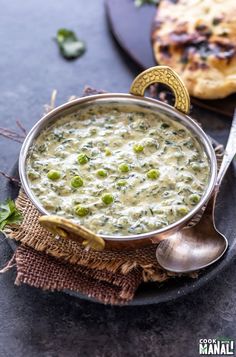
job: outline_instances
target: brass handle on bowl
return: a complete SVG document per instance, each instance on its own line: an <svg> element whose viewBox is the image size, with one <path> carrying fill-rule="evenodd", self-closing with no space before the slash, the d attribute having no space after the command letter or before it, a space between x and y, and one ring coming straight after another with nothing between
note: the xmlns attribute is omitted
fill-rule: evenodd
<svg viewBox="0 0 236 357"><path fill-rule="evenodd" d="M148 69L139 74L134 80L131 85L130 93L137 96L144 96L145 91L148 86L155 83L161 83L167 85L173 92L175 96L175 105L174 103L175 108L184 113L188 115L190 108L190 99L188 91L185 85L182 80L175 71L170 68L166 66L156 66Z"/></svg>
<svg viewBox="0 0 236 357"><path fill-rule="evenodd" d="M70 239L77 242L81 242L83 246L87 249L91 248L95 250L102 251L105 246L105 241L100 237L91 231L82 226L78 225L67 219L62 218L58 216L53 215L49 216L45 215L39 218L39 223L46 229L53 234L58 235L64 239Z"/></svg>

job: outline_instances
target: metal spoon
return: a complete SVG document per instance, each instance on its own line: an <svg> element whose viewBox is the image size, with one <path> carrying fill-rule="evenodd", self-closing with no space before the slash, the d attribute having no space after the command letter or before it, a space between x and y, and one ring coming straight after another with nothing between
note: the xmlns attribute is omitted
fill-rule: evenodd
<svg viewBox="0 0 236 357"><path fill-rule="evenodd" d="M156 251L157 262L164 268L169 271L185 273L204 268L212 264L222 257L228 246L228 242L225 236L216 229L214 215L215 203L221 182L228 168L236 153L236 109L235 112L227 144L221 166L218 174L217 181L214 193L209 201L205 210L199 222L194 226L190 228L185 228L162 241L159 244Z"/></svg>

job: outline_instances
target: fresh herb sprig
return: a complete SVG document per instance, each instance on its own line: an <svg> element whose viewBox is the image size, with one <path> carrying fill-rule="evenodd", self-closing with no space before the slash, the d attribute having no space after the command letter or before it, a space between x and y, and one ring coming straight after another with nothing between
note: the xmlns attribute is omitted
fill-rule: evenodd
<svg viewBox="0 0 236 357"><path fill-rule="evenodd" d="M73 31L63 28L58 30L56 40L59 47L61 53L64 58L69 59L74 59L79 57L83 55L86 50L86 48L85 44L82 40L78 39L76 35Z"/></svg>
<svg viewBox="0 0 236 357"><path fill-rule="evenodd" d="M135 0L134 2L136 7L140 7L144 5L145 4L157 5L159 4L159 0Z"/></svg>
<svg viewBox="0 0 236 357"><path fill-rule="evenodd" d="M3 231L4 227L9 224L20 224L22 220L22 216L20 212L17 209L15 205L14 201L10 199L3 203L0 203L0 231Z"/></svg>

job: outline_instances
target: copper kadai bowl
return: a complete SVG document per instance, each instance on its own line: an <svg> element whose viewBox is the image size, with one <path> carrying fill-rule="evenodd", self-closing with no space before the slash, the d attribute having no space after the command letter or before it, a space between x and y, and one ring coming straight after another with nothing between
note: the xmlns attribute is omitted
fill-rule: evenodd
<svg viewBox="0 0 236 357"><path fill-rule="evenodd" d="M24 142L20 153L19 164L19 169L20 177L24 191L32 202L43 215L39 219L40 223L48 230L58 235L63 239L71 239L83 245L88 248L92 248L97 250L108 249L132 249L157 243L161 240L166 238L169 234L177 231L184 227L209 199L213 191L216 182L217 166L215 154L211 144L207 136L197 123L187 115L190 108L190 101L188 92L183 82L173 70L168 67L162 66L150 68L138 75L134 80L130 89L130 94L112 93L96 95L80 98L62 105L55 109L38 121L28 134ZM43 129L63 116L77 111L82 106L97 104L114 105L131 105L137 108L143 108L155 113L161 113L173 120L182 123L195 137L205 152L209 161L210 173L209 181L200 202L185 216L179 220L163 228L143 234L124 236L114 236L102 235L98 236L94 233L70 220L62 218L58 216L51 216L42 206L31 190L28 183L26 169L26 162L29 150L35 139ZM175 102L174 107L156 100L144 97L145 88L154 83L161 83L170 87L175 96Z"/></svg>

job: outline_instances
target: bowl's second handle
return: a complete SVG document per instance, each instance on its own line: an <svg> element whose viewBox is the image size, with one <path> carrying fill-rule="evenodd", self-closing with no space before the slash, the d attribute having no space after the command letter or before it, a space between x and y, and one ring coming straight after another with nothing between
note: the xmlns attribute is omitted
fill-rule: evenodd
<svg viewBox="0 0 236 357"><path fill-rule="evenodd" d="M70 220L53 215L49 216L45 215L39 218L39 223L46 229L54 235L58 235L62 238L68 240L72 240L77 242L81 244L87 249L91 248L99 251L103 250L105 246L105 241L94 233L84 227L74 223Z"/></svg>
<svg viewBox="0 0 236 357"><path fill-rule="evenodd" d="M134 80L131 85L130 93L137 96L144 96L146 88L152 84L157 83L161 83L167 85L173 92L175 96L175 108L184 113L188 115L190 108L190 99L188 91L185 85L182 80L175 71L173 71L170 67L164 66L156 66L148 69L139 74Z"/></svg>

